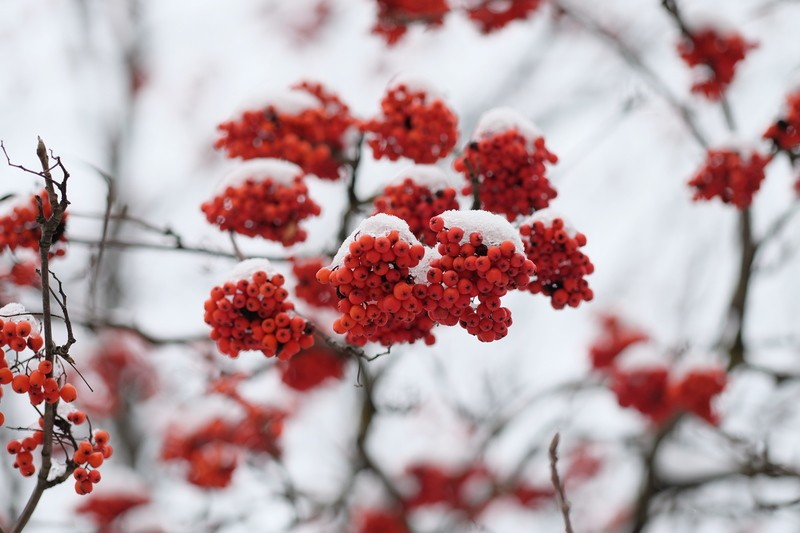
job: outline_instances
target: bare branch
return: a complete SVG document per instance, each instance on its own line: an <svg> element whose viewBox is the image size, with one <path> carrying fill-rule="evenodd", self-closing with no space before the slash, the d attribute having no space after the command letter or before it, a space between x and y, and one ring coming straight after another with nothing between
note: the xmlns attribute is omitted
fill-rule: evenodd
<svg viewBox="0 0 800 533"><path fill-rule="evenodd" d="M557 449L560 439L560 434L556 433L551 442L549 448L549 457L550 463L551 481L556 493L556 498L564 521L565 533L574 533L570 517L570 505L567 499L565 489L559 475L557 467L558 457Z"/></svg>

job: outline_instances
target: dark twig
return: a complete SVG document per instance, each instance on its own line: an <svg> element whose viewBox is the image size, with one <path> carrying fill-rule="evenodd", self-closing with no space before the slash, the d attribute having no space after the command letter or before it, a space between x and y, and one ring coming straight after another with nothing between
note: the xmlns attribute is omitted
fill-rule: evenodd
<svg viewBox="0 0 800 533"><path fill-rule="evenodd" d="M557 467L558 455L557 449L560 439L560 434L556 432L550 444L549 449L550 470L551 476L551 482L555 490L556 498L564 523L565 533L574 533L570 517L570 505L567 499L565 489L559 475Z"/></svg>

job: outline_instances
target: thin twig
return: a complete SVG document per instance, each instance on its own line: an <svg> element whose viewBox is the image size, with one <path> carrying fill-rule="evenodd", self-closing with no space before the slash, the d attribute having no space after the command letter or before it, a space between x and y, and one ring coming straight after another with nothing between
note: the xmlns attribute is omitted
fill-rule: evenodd
<svg viewBox="0 0 800 533"><path fill-rule="evenodd" d="M560 434L556 433L551 442L549 448L549 453L551 480L553 486L555 490L556 497L562 516L564 523L565 533L574 533L570 517L570 505L567 499L564 485L561 480L557 468L558 454L557 449L560 439Z"/></svg>

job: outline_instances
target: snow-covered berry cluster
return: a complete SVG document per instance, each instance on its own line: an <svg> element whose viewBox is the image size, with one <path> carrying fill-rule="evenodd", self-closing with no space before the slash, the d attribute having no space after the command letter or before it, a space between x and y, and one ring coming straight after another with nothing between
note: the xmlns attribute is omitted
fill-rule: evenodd
<svg viewBox="0 0 800 533"><path fill-rule="evenodd" d="M746 209L752 202L754 194L759 190L761 184L765 177L765 167L771 160L771 156L765 156L753 151L748 158L737 150L721 149L719 150L708 150L705 163L693 178L689 181L689 185L694 188L693 200L708 200L718 197L723 203L731 203L741 210Z"/></svg>
<svg viewBox="0 0 800 533"><path fill-rule="evenodd" d="M42 190L38 194L30 196L26 202L14 206L9 213L0 216L0 254L7 249L13 251L22 248L38 251L41 232L38 221L39 209L37 198L41 199L42 211L45 218L52 216L52 208L49 197L46 191ZM51 254L55 256L62 256L65 252L63 245L66 241L65 230L68 213L64 213L62 220L52 242Z"/></svg>
<svg viewBox="0 0 800 533"><path fill-rule="evenodd" d="M481 119L472 140L466 147L462 155L454 161L454 168L465 176L469 184L463 190L464 194L473 194L473 188L477 187L482 209L504 215L513 222L517 217L530 215L533 211L546 208L557 193L546 176L546 165L556 163L558 158L546 148L544 139L533 124L512 110L500 108L486 113Z"/></svg>
<svg viewBox="0 0 800 533"><path fill-rule="evenodd" d="M733 80L737 64L744 59L748 51L756 47L755 43L748 42L743 36L736 32L725 33L712 27L705 27L692 31L683 37L678 46L678 51L683 60L691 67L698 67L698 78L692 86L692 92L699 93L711 100L719 100Z"/></svg>
<svg viewBox="0 0 800 533"><path fill-rule="evenodd" d="M225 122L218 126L223 135L215 143L215 148L224 149L229 157L246 159L261 158L280 158L294 163L301 167L305 173L313 174L321 178L334 180L339 178L341 168L347 160L356 120L351 116L348 108L336 95L326 90L322 85L308 82L303 82L293 87L293 91L289 94L279 98L262 109L247 111L237 120Z"/></svg>
<svg viewBox="0 0 800 533"><path fill-rule="evenodd" d="M429 224L431 218L445 211L458 209L457 192L453 187L449 186L444 173L436 167L419 165L406 170L400 176L402 181L386 186L381 194L374 201L375 213L384 213L398 217L407 222L412 233L427 246L433 246L436 242L435 233L430 229Z"/></svg>
<svg viewBox="0 0 800 533"><path fill-rule="evenodd" d="M550 298L552 306L556 309L561 309L568 305L572 307L578 307L582 301L591 301L594 295L585 278L594 271L594 266L586 255L579 249L587 243L586 236L566 225L563 219L549 209L537 212L519 226L527 257L536 265L536 274L527 287L532 294L542 293Z"/></svg>
<svg viewBox="0 0 800 533"><path fill-rule="evenodd" d="M448 211L430 220L430 227L436 234L438 256L432 260L426 275L429 284L426 305L428 316L438 323L449 325L459 324L471 334L485 343L505 337L511 322L510 310L501 306L500 298L510 290L526 287L535 269L534 263L525 256L522 242L513 227L500 216L480 211ZM473 307L473 298L478 300L478 307Z"/></svg>
<svg viewBox="0 0 800 533"><path fill-rule="evenodd" d="M245 163L232 172L222 181L215 196L209 201L202 204L201 208L209 222L226 231L232 231L251 237L257 236L279 242L286 246L306 240L307 232L298 225L304 219L321 214L320 207L309 197L302 170L294 164L284 161L268 159Z"/></svg>
<svg viewBox="0 0 800 533"><path fill-rule="evenodd" d="M440 26L443 22L445 16L450 9L446 0L377 0L377 20L372 29L373 33L384 38L389 45L395 44L407 31L409 24L420 24L430 27Z"/></svg>
<svg viewBox="0 0 800 533"><path fill-rule="evenodd" d="M467 16L476 23L481 33L490 33L503 28L514 20L524 20L541 6L542 0L473 0L465 7Z"/></svg>
<svg viewBox="0 0 800 533"><path fill-rule="evenodd" d="M381 102L381 115L365 122L361 126L367 134L367 141L376 159L384 157L394 161L402 157L410 159L419 164L431 164L448 155L457 143L457 118L441 98L430 89L414 81L398 81L389 87Z"/></svg>
<svg viewBox="0 0 800 533"><path fill-rule="evenodd" d="M267 260L253 259L241 262L232 273L231 280L213 288L205 305L204 321L212 327L210 335L221 352L235 358L243 350L259 350L269 357L276 355L283 360L289 359L302 349L311 347L314 342L308 322L302 317L291 315L294 305L288 299L288 291L283 287L285 279L280 273L271 274L272 268Z"/></svg>
<svg viewBox="0 0 800 533"><path fill-rule="evenodd" d="M418 281L414 268L418 266L425 255L425 248L413 235L404 221L391 215L379 214L366 219L344 243L329 267L323 268L316 274L320 283L333 285L339 296L338 309L343 315L335 321L333 327L337 333L346 334L347 341L353 344L362 345L369 341L376 341L388 345L398 342L412 342L420 337L432 342L429 332L416 320L424 311L423 303L427 293L427 287Z"/></svg>

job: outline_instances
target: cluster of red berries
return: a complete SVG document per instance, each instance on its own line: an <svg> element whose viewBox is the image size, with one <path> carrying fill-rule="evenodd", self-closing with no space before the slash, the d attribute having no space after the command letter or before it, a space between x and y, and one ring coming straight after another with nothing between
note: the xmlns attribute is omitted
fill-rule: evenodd
<svg viewBox="0 0 800 533"><path fill-rule="evenodd" d="M343 315L333 323L334 332L345 334L348 342L361 346L370 341L377 341L387 345L399 342L412 342L418 338L427 338L422 332L416 320L424 311L423 304L428 288L423 284L416 281L410 270L418 265L425 255L425 248L411 235L405 222L391 215L379 214L366 220L343 245L330 267L320 269L316 276L319 282L333 286L339 296L338 309ZM369 228L382 226L381 230L373 231Z"/></svg>
<svg viewBox="0 0 800 533"><path fill-rule="evenodd" d="M77 514L90 516L100 532L110 533L116 530L110 525L132 509L150 503L150 499L145 493L117 490L106 493L94 493L74 509Z"/></svg>
<svg viewBox="0 0 800 533"><path fill-rule="evenodd" d="M728 86L733 80L737 63L744 60L746 53L757 45L747 41L738 33L723 34L715 28L708 27L691 32L678 43L678 51L683 60L691 67L701 67L701 76L692 86L692 92L699 93L712 100L719 100Z"/></svg>
<svg viewBox="0 0 800 533"><path fill-rule="evenodd" d="M15 375L9 367L0 368L0 385L11 383L12 390L19 394L28 394L31 404L38 405L43 402L54 404L61 400L70 403L77 399L77 390L70 382L60 386L58 380L52 376L53 365L49 361L41 360L36 369L28 373L20 372ZM0 366L6 361L0 359Z"/></svg>
<svg viewBox="0 0 800 533"><path fill-rule="evenodd" d="M399 184L387 185L381 194L374 201L375 213L384 213L398 217L406 221L412 233L427 246L432 246L436 243L435 234L429 227L429 222L432 217L438 215L447 210L457 210L459 206L456 197L456 191L453 187L443 186L436 187L418 183L411 177L407 177Z"/></svg>
<svg viewBox="0 0 800 533"><path fill-rule="evenodd" d="M763 137L772 141L777 148L795 154L800 154L800 91L795 91L787 96L787 107L785 115L778 120L765 131Z"/></svg>
<svg viewBox="0 0 800 533"><path fill-rule="evenodd" d="M230 281L214 287L205 303L205 322L212 326L211 336L221 352L235 358L244 350L260 350L268 357L276 355L283 360L289 359L302 349L312 347L313 339L308 322L299 316L293 316L289 313L295 306L287 300L288 292L283 286L286 279L280 274L268 275L265 269L269 268L268 262L261 260L249 260L240 264L240 269L257 268L236 281Z"/></svg>
<svg viewBox="0 0 800 533"><path fill-rule="evenodd" d="M315 307L336 309L338 300L335 290L329 285L321 284L316 278L316 274L324 265L322 258L311 258L305 259L295 258L291 258L292 271L296 279L295 295L300 299Z"/></svg>
<svg viewBox="0 0 800 533"><path fill-rule="evenodd" d="M376 159L385 157L393 161L404 157L421 164L433 163L449 154L457 142L457 117L440 98L431 95L424 89L417 89L407 83L399 83L391 86L381 102L382 116L363 122L362 127L368 134L367 141Z"/></svg>
<svg viewBox="0 0 800 533"><path fill-rule="evenodd" d="M37 447L43 444L43 431L39 430L33 432L31 436L20 440L11 440L7 445L7 452L12 455L15 455L15 460L13 466L23 477L31 477L36 471L36 467L33 460L33 453ZM40 420L40 426L43 425L43 420Z"/></svg>
<svg viewBox="0 0 800 533"><path fill-rule="evenodd" d="M232 231L251 237L259 236L265 239L276 241L288 246L306 240L307 232L298 225L302 220L320 214L321 208L311 199L300 168L289 163L272 160L252 163L236 170L223 183L224 189L211 200L203 203L201 208L209 222L218 226L221 230Z"/></svg>
<svg viewBox="0 0 800 533"><path fill-rule="evenodd" d="M749 160L738 151L724 150L708 150L705 163L693 178L689 181L689 185L695 189L693 200L709 200L717 196L723 203L731 203L741 210L746 209L752 202L754 194L759 190L761 184L765 177L765 167L771 160L771 156L764 156L756 152L751 153Z"/></svg>
<svg viewBox="0 0 800 533"><path fill-rule="evenodd" d="M481 464L469 465L464 468L448 471L437 465L423 463L409 466L406 471L409 476L415 481L415 491L403 498L404 507L410 510L431 505L443 504L452 509L463 511L472 519L481 513L490 502L495 483L494 477L485 466Z"/></svg>
<svg viewBox="0 0 800 533"><path fill-rule="evenodd" d="M522 253L523 247L513 228L501 217L490 213L475 211L468 212L448 211L430 220L430 227L436 234L438 257L433 259L427 272L428 287L426 309L430 318L444 325L460 325L484 343L504 338L511 323L511 315L509 310L500 306L500 298L510 290L526 287L535 269L534 263ZM477 308L472 308L472 301L476 296L479 302ZM510 234L514 240L504 238L503 234ZM495 236L498 224L502 230ZM487 238L487 231L492 233Z"/></svg>
<svg viewBox="0 0 800 533"><path fill-rule="evenodd" d="M578 307L582 301L592 301L593 293L584 277L594 272L594 266L586 255L579 250L587 243L586 235L566 228L563 219L542 210L523 223L519 229L525 248L526 255L536 266L536 275L526 288L533 294L541 293L550 298L554 309L563 309L567 304L571 307Z"/></svg>
<svg viewBox="0 0 800 533"><path fill-rule="evenodd" d="M0 280L7 281L14 285L19 286L40 287L41 281L38 272L38 264L32 261L25 261L23 262L15 262L6 274L0 275Z"/></svg>
<svg viewBox="0 0 800 533"><path fill-rule="evenodd" d="M442 25L445 16L449 10L446 0L377 0L378 16L372 32L384 38L389 45L395 44L406 32L409 24L423 24L430 28Z"/></svg>
<svg viewBox="0 0 800 533"><path fill-rule="evenodd" d="M358 533L410 533L401 513L388 510L362 510L358 514L354 530Z"/></svg>
<svg viewBox="0 0 800 533"><path fill-rule="evenodd" d="M188 431L172 427L168 432L162 447L161 458L166 461L185 461L189 466L187 479L190 483L205 488L223 488L229 485L239 462L242 452L246 450L267 453L273 456L280 456L280 449L277 442L283 430L283 423L286 413L276 409L255 405L245 400L233 391L229 396L244 408L245 416L242 420L232 421L230 416L215 417L196 429Z"/></svg>
<svg viewBox="0 0 800 533"><path fill-rule="evenodd" d="M623 323L619 317L611 314L600 316L603 333L592 345L589 351L592 367L597 370L603 370L612 367L621 353L634 344L647 341L649 338L647 334L640 330Z"/></svg>
<svg viewBox="0 0 800 533"><path fill-rule="evenodd" d="M73 473L75 481L75 490L77 494L82 495L90 494L93 490L94 486L102 479L98 468L103 464L105 460L111 457L113 453L113 447L109 444L110 436L106 431L100 430L96 430L93 436L94 443L88 440L80 442L73 455L72 460L77 466Z"/></svg>
<svg viewBox="0 0 800 533"><path fill-rule="evenodd" d="M7 318L6 320L0 319L0 347L7 346L12 350L18 352L24 351L27 347L37 353L42 347L44 342L40 334L35 330L31 322L21 319L17 321Z"/></svg>
<svg viewBox="0 0 800 533"><path fill-rule="evenodd" d="M37 196L41 199L43 215L46 219L53 215L48 193L44 190L36 195L30 196L26 203L15 206L11 211L0 218L0 253L6 249L13 251L19 248L27 248L35 251L39 251L39 241L41 237L41 230L37 221L39 216L39 208L37 202ZM57 245L66 241L64 232L66 225L67 214L65 213L57 231L53 237L51 253L55 256L64 256L65 248Z"/></svg>
<svg viewBox="0 0 800 533"><path fill-rule="evenodd" d="M316 345L301 352L289 360L278 365L282 382L292 389L300 391L307 391L317 387L329 379L339 379L343 377L346 364L346 359L330 349Z"/></svg>
<svg viewBox="0 0 800 533"><path fill-rule="evenodd" d="M225 122L218 126L223 136L214 143L215 148L225 149L229 158L239 157L243 159L264 158L278 158L293 162L301 167L305 173L313 174L321 178L334 180L340 178L340 170L346 158L351 129L355 124L355 120L350 114L348 107L335 95L319 84L304 82L292 87L302 97L310 96L310 105L299 111L283 112L279 105L269 105L264 109L245 112L238 120Z"/></svg>
<svg viewBox="0 0 800 533"><path fill-rule="evenodd" d="M481 32L485 34L501 29L514 20L521 20L525 19L540 6L542 0L479 0L476 2L472 2L466 9L467 16L477 24Z"/></svg>
<svg viewBox="0 0 800 533"><path fill-rule="evenodd" d="M547 150L543 136L529 139L514 127L504 131L481 135L479 139L468 144L462 156L454 160L455 171L462 172L469 183L462 192L467 195L473 194L473 183L477 182L482 209L505 215L511 222L521 215L526 216L537 210L546 208L557 193L546 176L546 164L557 163L557 156Z"/></svg>
<svg viewBox="0 0 800 533"><path fill-rule="evenodd" d="M624 371L616 370L613 374L612 389L617 396L619 404L624 407L632 407L648 417L656 424L661 424L679 412L687 412L692 413L714 425L719 424L719 419L711 404L712 400L724 390L727 380L727 374L721 368L695 368L676 380L671 377L667 368L662 366L653 366Z"/></svg>

